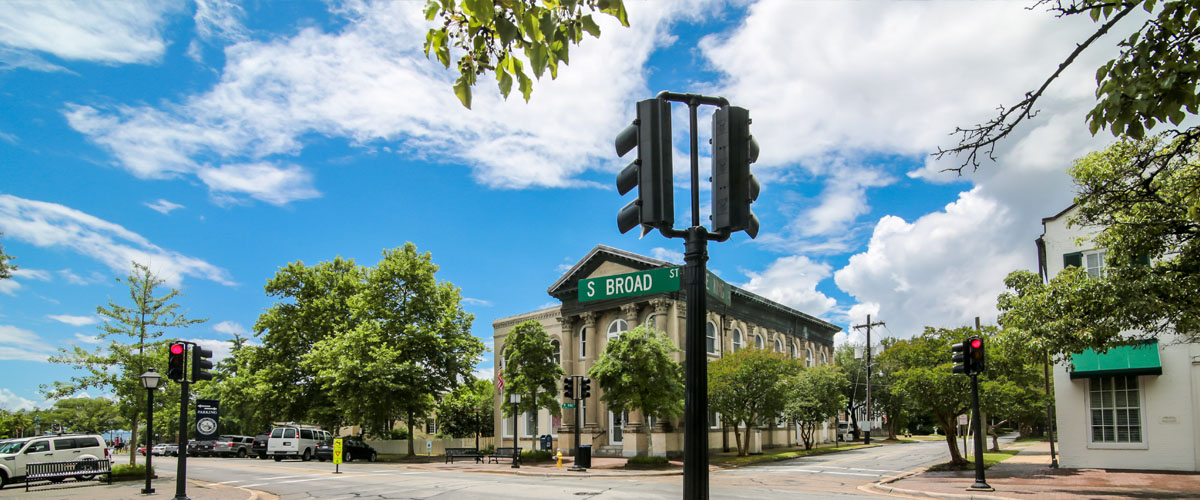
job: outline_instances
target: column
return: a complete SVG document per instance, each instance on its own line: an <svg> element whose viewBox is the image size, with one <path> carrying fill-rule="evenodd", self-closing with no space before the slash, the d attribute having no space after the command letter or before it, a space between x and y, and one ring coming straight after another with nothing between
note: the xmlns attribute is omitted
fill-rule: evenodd
<svg viewBox="0 0 1200 500"><path fill-rule="evenodd" d="M583 329L586 333L587 339L585 353L586 360L579 361L575 371L584 376L594 361L595 356L599 351L597 347L599 340L599 335L596 330L597 315L593 312L587 312L580 315L583 320ZM593 380L592 389L593 395L588 402L584 418L585 424L581 434L581 444L591 444L591 435L599 430L598 409L600 405L598 395L599 387Z"/></svg>
<svg viewBox="0 0 1200 500"><path fill-rule="evenodd" d="M577 364L578 354L578 347L572 327L575 318L561 315L558 319L560 325L561 351L561 363L565 373L568 377L577 374L574 368ZM562 424L558 430L560 438L560 448L574 450L573 435L575 420L575 411L571 409L562 409ZM567 402L560 393L560 400ZM569 443L569 445L562 444Z"/></svg>

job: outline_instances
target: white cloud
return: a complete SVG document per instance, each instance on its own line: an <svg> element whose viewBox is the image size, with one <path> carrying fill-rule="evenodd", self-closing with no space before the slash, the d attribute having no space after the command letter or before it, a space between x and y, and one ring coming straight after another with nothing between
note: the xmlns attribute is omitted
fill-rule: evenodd
<svg viewBox="0 0 1200 500"><path fill-rule="evenodd" d="M0 70L7 70L23 68L29 69L34 71L53 72L74 73L63 67L49 62L42 58L23 50L17 50L7 47L0 46Z"/></svg>
<svg viewBox="0 0 1200 500"><path fill-rule="evenodd" d="M461 300L465 303L472 305L487 307L491 307L493 304L489 301L480 299L465 297Z"/></svg>
<svg viewBox="0 0 1200 500"><path fill-rule="evenodd" d="M478 379L494 381L495 379L494 367L488 367L484 368L477 368L472 374Z"/></svg>
<svg viewBox="0 0 1200 500"><path fill-rule="evenodd" d="M63 323L75 326L82 326L94 324L100 322L100 318L93 316L59 315L47 315L47 318Z"/></svg>
<svg viewBox="0 0 1200 500"><path fill-rule="evenodd" d="M652 258L682 265L684 262L684 254L681 252L660 247L654 247L650 252Z"/></svg>
<svg viewBox="0 0 1200 500"><path fill-rule="evenodd" d="M232 321L223 321L213 326L213 330L222 333L229 335L241 335L246 336L249 332L245 327L239 323Z"/></svg>
<svg viewBox="0 0 1200 500"><path fill-rule="evenodd" d="M104 281L106 277L96 272L92 272L89 278L82 277L74 273L69 267L56 272L63 280L70 284L77 285L88 285Z"/></svg>
<svg viewBox="0 0 1200 500"><path fill-rule="evenodd" d="M8 411L27 410L32 410L39 406L33 401L18 395L6 388L0 388L0 408Z"/></svg>
<svg viewBox="0 0 1200 500"><path fill-rule="evenodd" d="M89 344L98 344L103 341L98 336L92 335L91 336L85 335L79 333L75 333L74 336L77 341Z"/></svg>
<svg viewBox="0 0 1200 500"><path fill-rule="evenodd" d="M159 199L154 202L146 202L144 205L156 211L165 215L176 209L184 208L184 206L180 204L174 203L164 199Z"/></svg>
<svg viewBox="0 0 1200 500"><path fill-rule="evenodd" d="M139 235L121 226L59 204L25 199L0 193L0 230L10 237L41 247L65 247L101 262L120 275L127 274L133 261L146 265L170 286L178 288L184 277L203 278L227 285L234 285L227 271L197 258L161 248Z"/></svg>
<svg viewBox="0 0 1200 500"><path fill-rule="evenodd" d="M0 282L0 293L3 293L7 295L15 295L16 291L22 287L22 286L19 282L12 279L2 279Z"/></svg>
<svg viewBox="0 0 1200 500"><path fill-rule="evenodd" d="M9 325L0 325L0 360L16 360L46 362L48 356L55 352L54 348L47 344L34 332Z"/></svg>
<svg viewBox="0 0 1200 500"><path fill-rule="evenodd" d="M15 270L11 273L14 278L18 278L31 279L45 282L51 280L51 276L49 272L42 270L31 269L22 267Z"/></svg>
<svg viewBox="0 0 1200 500"><path fill-rule="evenodd" d="M813 316L821 316L832 310L836 305L836 300L816 290L817 284L831 275L832 267L827 264L814 262L803 256L787 256L772 262L764 272L746 272L751 281L739 286L745 289Z"/></svg>
<svg viewBox="0 0 1200 500"><path fill-rule="evenodd" d="M670 40L664 32L670 20L701 11L705 6L680 0L629 4L632 28L622 28L608 16L597 16L605 35L572 48L572 65L561 68L557 80L541 79L528 105L517 94L504 101L487 77L474 89L473 110L463 109L451 90L454 73L427 59L421 48L427 28L419 2L354 3L339 8L349 23L332 34L308 26L289 38L243 42L228 47L219 83L207 91L161 107L68 107L65 112L70 125L113 153L120 166L142 178L200 177L217 195L248 196L278 205L318 195L309 172L289 160L304 149L303 136L313 134L346 139L354 145L384 143L398 154L469 164L478 182L495 188L554 187L593 185L577 177L587 169L616 170L620 162L611 154L611 135L628 121L634 96L648 95L643 68L653 47ZM256 182L268 173L275 182L263 185Z"/></svg>
<svg viewBox="0 0 1200 500"><path fill-rule="evenodd" d="M988 322L995 321L995 298L1004 290L1003 279L1011 270L1028 267L1034 261L1032 238L1019 242L1010 237L1019 226L1005 206L980 194L980 187L961 194L958 200L946 206L945 210L925 215L910 224L896 216L884 216L876 226L866 251L852 256L848 265L834 273L835 281L840 288L866 306L853 309L850 320L857 324L865 321L865 313L874 311L873 319L886 321L889 331L904 338L920 332L924 326L955 327L970 324L976 315Z"/></svg>
<svg viewBox="0 0 1200 500"><path fill-rule="evenodd" d="M180 9L182 2L171 0L123 0L119 2L95 2L68 0L42 1L9 0L0 9L0 44L16 49L49 53L63 59L92 61L106 63L150 63L160 59L166 48L162 33L170 15Z"/></svg>
<svg viewBox="0 0 1200 500"><path fill-rule="evenodd" d="M236 42L248 39L248 32L241 22L245 15L245 11L237 2L228 0L195 0L196 8L194 19L197 34L202 38L208 40L220 40Z"/></svg>
<svg viewBox="0 0 1200 500"><path fill-rule="evenodd" d="M212 361L215 364L230 357L233 344L227 340L223 341L210 339L193 338L191 339L179 339L185 341L195 343L203 348L213 352ZM255 346L261 346L260 342L248 341L246 345Z"/></svg>

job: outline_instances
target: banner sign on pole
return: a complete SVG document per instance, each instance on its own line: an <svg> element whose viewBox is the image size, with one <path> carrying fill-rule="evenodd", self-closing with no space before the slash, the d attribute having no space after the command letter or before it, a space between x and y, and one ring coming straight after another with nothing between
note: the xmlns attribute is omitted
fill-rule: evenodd
<svg viewBox="0 0 1200 500"><path fill-rule="evenodd" d="M218 436L219 432L219 400L214 400L198 399L196 402L195 417L196 427L196 440L215 440Z"/></svg>

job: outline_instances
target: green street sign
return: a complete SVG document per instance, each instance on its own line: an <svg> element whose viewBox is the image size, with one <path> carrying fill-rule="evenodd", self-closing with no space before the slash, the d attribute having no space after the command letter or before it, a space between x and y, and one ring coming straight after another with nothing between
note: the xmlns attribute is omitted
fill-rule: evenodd
<svg viewBox="0 0 1200 500"><path fill-rule="evenodd" d="M731 304L731 290L730 285L722 280L716 275L710 271L707 271L706 290L708 294L727 306Z"/></svg>
<svg viewBox="0 0 1200 500"><path fill-rule="evenodd" d="M576 405L572 402L570 403L562 403L562 409L574 409Z"/></svg>
<svg viewBox="0 0 1200 500"><path fill-rule="evenodd" d="M578 297L579 302L619 298L630 296L673 292L680 290L680 267L669 267L596 278L585 279L579 280Z"/></svg>

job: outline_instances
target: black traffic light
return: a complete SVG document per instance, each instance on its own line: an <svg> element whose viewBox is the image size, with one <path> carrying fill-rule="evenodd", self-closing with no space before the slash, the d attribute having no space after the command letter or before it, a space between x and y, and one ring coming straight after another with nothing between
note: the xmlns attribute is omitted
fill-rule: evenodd
<svg viewBox="0 0 1200 500"><path fill-rule="evenodd" d="M982 338L977 336L973 336L960 343L952 346L953 358L954 365L952 371L955 374L960 374L973 375L982 373L984 369L985 352Z"/></svg>
<svg viewBox="0 0 1200 500"><path fill-rule="evenodd" d="M573 377L568 376L563 379L564 398L573 400L575 395Z"/></svg>
<svg viewBox="0 0 1200 500"><path fill-rule="evenodd" d="M983 373L985 368L985 352L983 338L975 336L968 339L967 342L969 347L968 353L967 363L969 367L970 373L979 374Z"/></svg>
<svg viewBox="0 0 1200 500"><path fill-rule="evenodd" d="M638 148L637 157L617 175L618 194L624 195L635 187L638 187L638 198L621 209L617 217L618 229L624 233L639 225L643 227L643 235L655 228L671 228L674 223L674 216L670 106L668 101L655 98L637 102L637 119L618 134L615 143L617 156L623 156L632 149Z"/></svg>
<svg viewBox="0 0 1200 500"><path fill-rule="evenodd" d="M591 395L591 379L585 377L581 379L580 386L580 398L583 399L589 398Z"/></svg>
<svg viewBox="0 0 1200 500"><path fill-rule="evenodd" d="M758 198L760 184L750 171L750 164L756 162L759 152L759 147L749 130L750 120L747 109L734 106L726 106L714 111L712 125L712 186L713 202L712 206L713 230L735 232L743 230L753 239L759 231L759 221L749 207Z"/></svg>
<svg viewBox="0 0 1200 500"><path fill-rule="evenodd" d="M181 343L174 343L169 346L169 351L167 375L170 380L181 381L185 378L184 370L185 362L185 357L187 350L186 344Z"/></svg>
<svg viewBox="0 0 1200 500"><path fill-rule="evenodd" d="M213 368L213 363L209 360L213 355L212 351L201 348L198 344L193 348L192 373L192 382L197 382L203 380L212 380L213 375L206 370Z"/></svg>

